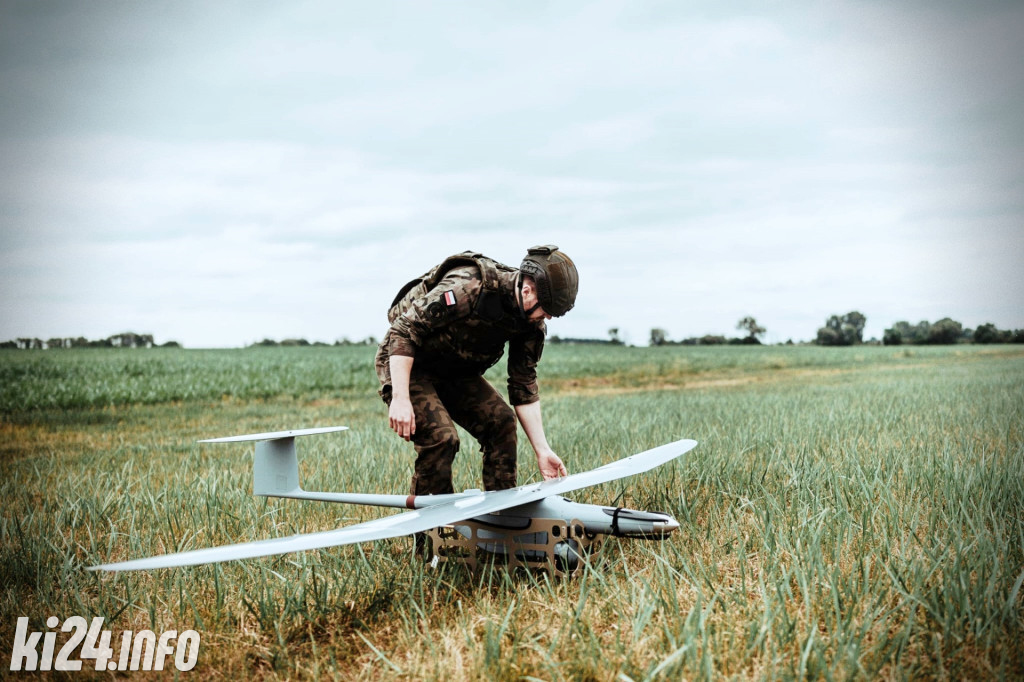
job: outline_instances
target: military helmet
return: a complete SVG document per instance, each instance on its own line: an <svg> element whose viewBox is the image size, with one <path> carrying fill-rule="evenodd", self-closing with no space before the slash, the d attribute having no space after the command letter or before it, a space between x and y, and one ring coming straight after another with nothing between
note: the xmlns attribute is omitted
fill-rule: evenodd
<svg viewBox="0 0 1024 682"><path fill-rule="evenodd" d="M572 260L555 245L531 246L520 266L521 273L532 278L536 285L538 300L544 311L553 316L560 317L573 308L578 290L578 272Z"/></svg>

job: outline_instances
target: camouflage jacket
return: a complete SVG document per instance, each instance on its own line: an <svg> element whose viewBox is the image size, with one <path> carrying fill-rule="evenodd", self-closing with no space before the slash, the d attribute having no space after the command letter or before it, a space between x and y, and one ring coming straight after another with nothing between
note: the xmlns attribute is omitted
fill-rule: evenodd
<svg viewBox="0 0 1024 682"><path fill-rule="evenodd" d="M376 370L382 385L382 395L390 391L391 380L389 362L390 355L414 357L414 372L441 379L451 376L481 375L503 357L506 342L509 347L508 370L508 395L512 405L532 403L539 399L536 377L536 366L542 354L546 329L544 324L535 325L522 318L514 293L519 271L498 265L498 293L491 295L484 291L479 268L471 264L452 269L430 291L412 290L399 307L402 312L398 314L379 346L376 358Z"/></svg>

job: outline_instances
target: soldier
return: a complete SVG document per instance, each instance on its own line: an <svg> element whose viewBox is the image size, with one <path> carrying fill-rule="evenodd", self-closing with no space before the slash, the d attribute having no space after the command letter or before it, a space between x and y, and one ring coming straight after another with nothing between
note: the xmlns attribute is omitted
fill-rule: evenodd
<svg viewBox="0 0 1024 682"><path fill-rule="evenodd" d="M516 459L517 417L535 451L541 475L547 480L568 474L564 464L547 443L542 424L535 369L543 349L547 318L562 316L574 306L579 277L573 261L554 245L531 247L517 270L470 251L451 257L421 277L409 282L397 295L388 314L391 327L384 336L376 355L376 370L382 385L380 394L389 407L389 426L400 436L413 442L417 455L411 489L412 495L453 493L451 468L460 444L455 423L466 429L481 445L483 460L483 483L486 490L500 490L516 486ZM482 375L501 358L508 343L508 405Z"/></svg>

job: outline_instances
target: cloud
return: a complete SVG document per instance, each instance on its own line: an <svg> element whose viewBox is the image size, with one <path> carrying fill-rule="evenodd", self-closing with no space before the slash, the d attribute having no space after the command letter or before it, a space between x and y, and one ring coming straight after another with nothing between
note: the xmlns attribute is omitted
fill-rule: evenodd
<svg viewBox="0 0 1024 682"><path fill-rule="evenodd" d="M615 325L641 343L654 325L680 336L731 332L739 316L754 314L775 338L810 338L828 315L859 308L875 336L896 318L955 316L964 322L1024 326L1024 276L1019 271L1024 188L1019 29L1024 28L1024 12L1015 5L982 5L833 3L799 8L695 7L670 3L560 3L546 7L442 5L424 11L404 4L340 5L315 1L282 5L219 4L8 6L0 26L0 285L0 336L104 335L129 327L197 345L237 345L264 337L358 338L383 332L384 309L398 286L453 252L472 247L514 265L530 243L560 243L580 264L582 288L577 309L551 326L561 336L602 336Z"/></svg>

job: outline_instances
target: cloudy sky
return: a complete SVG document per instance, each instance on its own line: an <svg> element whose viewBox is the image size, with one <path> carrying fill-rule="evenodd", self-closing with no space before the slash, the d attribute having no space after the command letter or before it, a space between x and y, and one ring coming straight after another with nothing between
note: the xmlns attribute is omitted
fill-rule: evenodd
<svg viewBox="0 0 1024 682"><path fill-rule="evenodd" d="M651 327L665 328L670 338L735 333L737 319L753 314L775 341L811 339L830 314L859 310L868 317L867 336L878 336L895 321L952 317L971 327L990 321L1002 328L1024 328L1024 2L455 2L145 2L0 0L0 338L66 336L101 338L128 329L194 347L241 346L266 337L328 341L383 334L386 307L398 287L453 252L472 248L514 265L532 243L558 243L581 270L577 309L550 324L551 334L605 338L614 326L632 343L646 344Z"/></svg>

